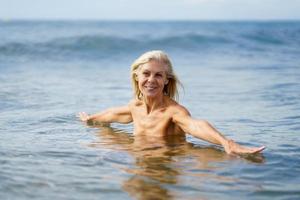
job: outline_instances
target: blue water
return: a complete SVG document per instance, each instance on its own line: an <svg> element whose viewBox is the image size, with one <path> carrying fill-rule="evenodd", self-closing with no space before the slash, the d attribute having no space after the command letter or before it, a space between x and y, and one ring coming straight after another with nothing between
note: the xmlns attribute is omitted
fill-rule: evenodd
<svg viewBox="0 0 300 200"><path fill-rule="evenodd" d="M185 199L300 199L300 57L300 22L125 22L95 21L0 21L0 199ZM78 121L75 114L80 111L94 113L109 107L126 104L132 97L129 75L130 64L142 53L154 49L161 49L167 52L171 58L176 72L184 86L180 95L180 103L189 109L194 117L208 120L227 136L243 144L251 146L267 145L263 154L254 156L227 156L222 149L189 136L186 141L142 141L132 136L132 125L113 124L111 128L89 127Z"/></svg>

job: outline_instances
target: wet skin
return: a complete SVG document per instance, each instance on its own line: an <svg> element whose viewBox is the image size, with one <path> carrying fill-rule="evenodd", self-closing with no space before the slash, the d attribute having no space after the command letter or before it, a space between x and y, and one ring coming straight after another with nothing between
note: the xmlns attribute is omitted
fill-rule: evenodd
<svg viewBox="0 0 300 200"><path fill-rule="evenodd" d="M228 154L252 154L260 152L266 148L264 146L256 148L246 147L238 144L232 140L228 139L218 131L207 121L192 118L187 109L175 101L164 95L163 90L168 81L166 68L162 63L155 61L151 61L139 67L136 77L137 82L142 95L142 99L133 99L125 106L108 109L100 113L92 115L89 115L83 112L79 113L80 119L85 122L91 122L110 123L114 122L123 123L133 123L134 129L134 135L139 136L141 135L160 138L171 135L175 137L182 136L186 134L190 134L195 137L217 145L221 145Z"/></svg>

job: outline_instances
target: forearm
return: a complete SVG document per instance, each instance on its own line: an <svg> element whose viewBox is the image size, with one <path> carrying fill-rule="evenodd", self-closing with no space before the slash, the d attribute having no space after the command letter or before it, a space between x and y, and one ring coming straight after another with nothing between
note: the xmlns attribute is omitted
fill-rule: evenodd
<svg viewBox="0 0 300 200"><path fill-rule="evenodd" d="M207 121L201 120L197 120L193 119L190 121L189 133L192 135L198 138L214 144L222 145L224 147L226 144L227 146L228 141L224 136L209 123Z"/></svg>
<svg viewBox="0 0 300 200"><path fill-rule="evenodd" d="M233 141L226 138L218 131L211 125L208 122L200 120L192 120L191 125L191 134L198 138L202 139L209 142L223 146L225 151L229 154L233 153L242 154L247 154L251 153L251 154L260 152L266 148L264 146L257 148L251 148L242 146Z"/></svg>
<svg viewBox="0 0 300 200"><path fill-rule="evenodd" d="M183 113L176 115L174 115L173 119L176 124L180 126L183 131L192 135L197 138L201 139L214 144L221 145L223 146L225 151L229 154L234 153L242 154L255 153L261 152L265 147L264 146L257 148L251 148L242 146L233 141L228 139L224 136L209 123L207 121L203 120L199 120L191 118L188 112L183 112Z"/></svg>
<svg viewBox="0 0 300 200"><path fill-rule="evenodd" d="M131 113L127 105L122 107L117 107L108 109L100 113L95 114L87 116L87 122L92 124L99 123L97 124L108 123L112 123L114 122L126 124L132 122L132 118Z"/></svg>
<svg viewBox="0 0 300 200"><path fill-rule="evenodd" d="M96 123L94 122L103 123L112 123L113 121L113 117L110 110L108 110L110 109L106 110L102 112L94 114L88 116L88 120L86 121L89 123L93 123L91 122Z"/></svg>

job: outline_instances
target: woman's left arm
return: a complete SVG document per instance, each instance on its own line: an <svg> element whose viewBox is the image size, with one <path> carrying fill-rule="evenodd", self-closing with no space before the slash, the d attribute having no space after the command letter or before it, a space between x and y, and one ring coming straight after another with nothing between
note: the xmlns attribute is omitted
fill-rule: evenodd
<svg viewBox="0 0 300 200"><path fill-rule="evenodd" d="M242 146L233 141L228 139L223 135L208 122L204 120L198 120L191 117L189 113L186 109L182 107L177 107L172 119L174 123L178 125L184 132L192 135L197 138L204 140L211 143L223 146L227 154L235 153L239 154L252 153L250 154L261 152L261 151L266 148L264 146L257 148L251 148Z"/></svg>

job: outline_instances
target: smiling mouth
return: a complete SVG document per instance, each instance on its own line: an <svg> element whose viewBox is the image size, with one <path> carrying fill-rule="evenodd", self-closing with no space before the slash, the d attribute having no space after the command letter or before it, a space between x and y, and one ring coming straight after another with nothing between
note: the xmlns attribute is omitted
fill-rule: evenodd
<svg viewBox="0 0 300 200"><path fill-rule="evenodd" d="M154 90L158 88L155 86L146 86L144 87L148 90Z"/></svg>

